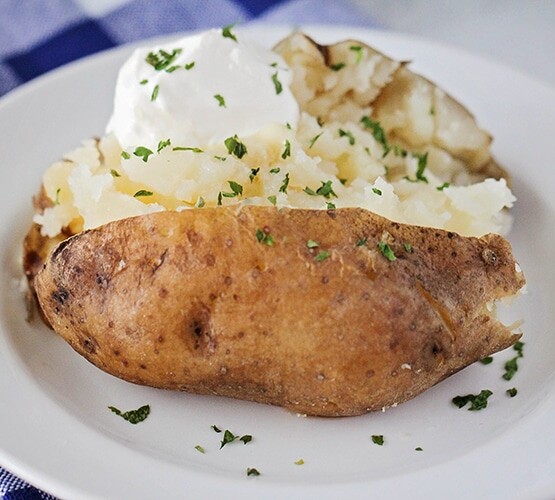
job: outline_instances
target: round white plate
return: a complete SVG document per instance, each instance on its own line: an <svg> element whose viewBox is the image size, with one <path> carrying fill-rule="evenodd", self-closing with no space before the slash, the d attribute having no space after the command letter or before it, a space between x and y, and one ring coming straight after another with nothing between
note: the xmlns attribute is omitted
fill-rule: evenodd
<svg viewBox="0 0 555 500"><path fill-rule="evenodd" d="M392 33L342 28L308 27L304 30L323 44L346 38L360 39L400 59L414 61L413 68L437 82L476 113L479 123L495 136L494 153L511 174L518 202L514 210L515 224L510 239L528 281L529 293L503 312L504 320L524 319L524 354L517 374L510 383L502 379L504 362L516 353L512 350L497 354L492 365L475 364L409 402L382 413L339 419L302 418L279 408L226 399L161 391L128 384L101 372L72 351L64 341L37 321L28 324L18 284L21 274L19 260L20 246L32 215L31 200L48 165L86 138L102 134L110 112L116 71L131 49L125 46L65 67L13 92L0 102L0 213L2 273L0 351L0 464L41 488L63 498L213 498L229 495L239 498L409 497L414 498L555 498L555 340L553 240L555 232L555 90L513 70L460 51ZM475 393L487 388L494 392L485 411L472 412L456 408L450 401L456 395ZM131 425L107 410L110 404L126 410L150 403L152 415L140 425ZM242 30L269 46L290 32L289 28L257 26ZM211 430L212 424L239 434L253 434L252 443L235 442L219 450L220 435ZM370 440L373 434L384 434L385 444L379 447ZM247 478L246 467L256 467L263 475ZM519 394L512 399L504 392L515 386ZM204 455L195 449L196 444L205 447Z"/></svg>

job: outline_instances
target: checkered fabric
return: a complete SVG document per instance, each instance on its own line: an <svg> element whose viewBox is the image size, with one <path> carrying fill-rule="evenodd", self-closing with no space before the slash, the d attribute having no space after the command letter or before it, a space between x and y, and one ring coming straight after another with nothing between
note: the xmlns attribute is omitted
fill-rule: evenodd
<svg viewBox="0 0 555 500"><path fill-rule="evenodd" d="M125 43L149 37L182 31L246 23L253 20L276 24L281 23L299 25L304 23L354 25L373 28L377 24L349 0L0 0L0 96L28 81L59 66L84 56ZM54 497L31 486L0 467L0 500L21 500L54 499Z"/></svg>

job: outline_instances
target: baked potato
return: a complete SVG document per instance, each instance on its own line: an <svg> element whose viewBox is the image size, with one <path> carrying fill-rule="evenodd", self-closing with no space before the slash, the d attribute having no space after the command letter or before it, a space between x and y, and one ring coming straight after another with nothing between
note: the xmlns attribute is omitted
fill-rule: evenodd
<svg viewBox="0 0 555 500"><path fill-rule="evenodd" d="M514 295L525 284L507 241L499 235L464 237L442 230L397 223L362 209L311 210L255 206L231 206L156 213L115 221L71 237L57 245L34 280L40 306L50 324L79 353L101 369L127 381L160 388L224 396L278 405L299 413L323 416L356 415L394 405L409 399L471 363L513 344L520 337L493 317L493 302Z"/></svg>

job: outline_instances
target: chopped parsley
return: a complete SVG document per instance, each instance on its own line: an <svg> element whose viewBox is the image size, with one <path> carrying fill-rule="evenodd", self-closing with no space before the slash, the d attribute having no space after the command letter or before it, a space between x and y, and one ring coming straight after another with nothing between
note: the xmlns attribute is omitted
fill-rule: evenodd
<svg viewBox="0 0 555 500"><path fill-rule="evenodd" d="M421 155L419 154L414 154L414 156L418 159L418 163L416 175L416 179L423 182L428 183L428 180L423 174L426 167L427 166L428 152L425 152L427 153Z"/></svg>
<svg viewBox="0 0 555 500"><path fill-rule="evenodd" d="M310 239L310 240L307 241L306 246L309 248L315 248L319 246L319 244L315 241Z"/></svg>
<svg viewBox="0 0 555 500"><path fill-rule="evenodd" d="M302 458L297 460L293 463L296 465L303 465L305 464L304 459L303 460Z"/></svg>
<svg viewBox="0 0 555 500"><path fill-rule="evenodd" d="M157 148L157 153L160 153L161 150L170 145L171 145L171 140L168 138L167 140L163 140L159 141Z"/></svg>
<svg viewBox="0 0 555 500"><path fill-rule="evenodd" d="M397 258L394 253L390 245L382 241L381 241L377 243L378 247L383 256L387 258L388 260L392 262L396 260Z"/></svg>
<svg viewBox="0 0 555 500"><path fill-rule="evenodd" d="M151 101L153 102L157 99L159 91L159 86L157 83L153 89L151 96Z"/></svg>
<svg viewBox="0 0 555 500"><path fill-rule="evenodd" d="M247 153L247 148L239 139L236 134L235 136L225 139L224 143L228 151L228 153L233 155L240 159Z"/></svg>
<svg viewBox="0 0 555 500"><path fill-rule="evenodd" d="M216 99L219 105L219 107L226 107L226 103L224 98L223 96L219 94L215 94L213 97Z"/></svg>
<svg viewBox="0 0 555 500"><path fill-rule="evenodd" d="M286 174L282 183L282 184L279 189L279 192L283 192L283 193L287 194L287 191L289 183L289 173L286 173Z"/></svg>
<svg viewBox="0 0 555 500"><path fill-rule="evenodd" d="M130 154L126 151L122 151L121 153L121 157L124 159L128 159L130 158Z"/></svg>
<svg viewBox="0 0 555 500"><path fill-rule="evenodd" d="M331 196L337 197L336 193L333 190L332 183L331 179L325 182L321 181L321 186L315 191L309 187L305 187L304 192L312 196L322 196L327 199L331 198Z"/></svg>
<svg viewBox="0 0 555 500"><path fill-rule="evenodd" d="M316 141L320 138L323 133L323 130L322 132L318 134L312 138L309 144L309 149L313 147Z"/></svg>
<svg viewBox="0 0 555 500"><path fill-rule="evenodd" d="M200 445L196 445L194 448L199 452L203 454L205 453L205 449Z"/></svg>
<svg viewBox="0 0 555 500"><path fill-rule="evenodd" d="M376 195L382 196L382 191L379 189L375 187L372 188L373 193L378 194Z"/></svg>
<svg viewBox="0 0 555 500"><path fill-rule="evenodd" d="M148 83L148 79L144 79L139 82L141 84L139 85L144 85Z"/></svg>
<svg viewBox="0 0 555 500"><path fill-rule="evenodd" d="M338 63L333 64L329 67L334 71L338 71L344 68L347 65L343 62L340 62Z"/></svg>
<svg viewBox="0 0 555 500"><path fill-rule="evenodd" d="M110 172L113 177L118 177L122 176L116 171L118 170L112 169L111 168Z"/></svg>
<svg viewBox="0 0 555 500"><path fill-rule="evenodd" d="M416 446L415 451L423 451L423 448L421 447L417 447Z"/></svg>
<svg viewBox="0 0 555 500"><path fill-rule="evenodd" d="M355 138L351 131L346 131L340 128L338 131L340 137L347 137L350 145L354 145L355 143Z"/></svg>
<svg viewBox="0 0 555 500"><path fill-rule="evenodd" d="M381 126L379 122L374 121L370 118L366 116L361 117L361 122L364 127L370 130L374 138L377 142L381 144L384 150L383 157L387 155L391 149L391 147L388 142L384 130Z"/></svg>
<svg viewBox="0 0 555 500"><path fill-rule="evenodd" d="M274 168L273 167L270 171L270 173L275 174L279 173L280 172L280 168L278 167Z"/></svg>
<svg viewBox="0 0 555 500"><path fill-rule="evenodd" d="M270 201L271 204L275 206L277 202L277 199L275 195L272 195L267 197L268 201Z"/></svg>
<svg viewBox="0 0 555 500"><path fill-rule="evenodd" d="M153 151L148 148L142 146L138 146L134 151L133 154L138 157L142 157L143 161L147 163L149 156L153 154Z"/></svg>
<svg viewBox="0 0 555 500"><path fill-rule="evenodd" d="M221 433L222 432L221 429L219 429L216 425L212 425L211 428L213 430L217 433Z"/></svg>
<svg viewBox="0 0 555 500"><path fill-rule="evenodd" d="M178 65L173 65L169 67L165 70L168 73L172 73L176 70L180 68L180 66Z"/></svg>
<svg viewBox="0 0 555 500"><path fill-rule="evenodd" d="M284 150L281 156L282 159L286 159L287 157L291 156L291 146L289 140L285 140L284 149Z"/></svg>
<svg viewBox="0 0 555 500"><path fill-rule="evenodd" d="M237 39L235 35L231 30L233 29L235 25L231 24L226 26L222 28L222 36L225 38L229 38L237 42Z"/></svg>
<svg viewBox="0 0 555 500"><path fill-rule="evenodd" d="M407 253L412 253L412 245L410 243L406 242L403 245L404 248Z"/></svg>
<svg viewBox="0 0 555 500"><path fill-rule="evenodd" d="M178 54L182 52L182 48L176 48L170 53L162 49L155 53L154 52L150 52L145 59L146 62L152 66L153 66L156 71L160 71L166 69L174 61Z"/></svg>
<svg viewBox="0 0 555 500"><path fill-rule="evenodd" d="M272 74L271 78L274 85L276 94L278 95L282 92L283 88L283 87L281 83L278 78L278 73L276 70L276 72Z"/></svg>
<svg viewBox="0 0 555 500"><path fill-rule="evenodd" d="M256 177L260 170L260 168L254 168L256 169L251 169L251 173L249 174L249 178L251 182L252 183L255 177Z"/></svg>
<svg viewBox="0 0 555 500"><path fill-rule="evenodd" d="M523 357L523 349L524 343L519 341L513 345L513 349L519 353L514 357L510 359L506 362L504 367L506 372L503 374L503 378L508 381L511 380L518 370L518 359Z"/></svg>
<svg viewBox="0 0 555 500"><path fill-rule="evenodd" d="M485 365L491 364L492 363L494 358L492 356L488 356L486 357L481 359L480 362Z"/></svg>
<svg viewBox="0 0 555 500"><path fill-rule="evenodd" d="M327 202L326 204L326 208L329 210L334 210L336 208L335 204L331 202Z"/></svg>
<svg viewBox="0 0 555 500"><path fill-rule="evenodd" d="M317 262L321 262L327 259L331 256L331 253L330 252L325 250L321 250L315 257L315 259Z"/></svg>
<svg viewBox="0 0 555 500"><path fill-rule="evenodd" d="M356 63L358 64L362 61L363 53L363 47L354 45L349 47L350 50L356 53Z"/></svg>
<svg viewBox="0 0 555 500"><path fill-rule="evenodd" d="M431 106L429 112L430 115L434 116L436 114L436 110L435 110L434 106Z"/></svg>
<svg viewBox="0 0 555 500"><path fill-rule="evenodd" d="M247 468L247 476L259 476L262 474L255 468L249 468L251 467Z"/></svg>
<svg viewBox="0 0 555 500"><path fill-rule="evenodd" d="M459 408L461 408L470 403L469 411L476 411L481 410L487 407L487 403L488 399L493 393L487 389L483 389L478 395L470 394L463 396L457 396L452 399L452 403Z"/></svg>
<svg viewBox="0 0 555 500"><path fill-rule="evenodd" d="M393 147L394 155L396 156L400 156L404 158L408 155L408 151L405 149L397 145L394 145Z"/></svg>
<svg viewBox="0 0 555 500"><path fill-rule="evenodd" d="M273 237L267 232L261 229L257 229L255 234L258 241L259 242L267 245L268 246L273 246L275 242L274 241Z"/></svg>
<svg viewBox="0 0 555 500"><path fill-rule="evenodd" d="M59 197L61 189L62 188L57 188L55 198L54 204L57 205L61 204L60 203Z"/></svg>
<svg viewBox="0 0 555 500"><path fill-rule="evenodd" d="M137 409L123 412L113 406L108 407L112 412L121 417L125 420L132 424L136 424L141 422L145 420L149 416L150 412L150 405L144 405Z"/></svg>
<svg viewBox="0 0 555 500"><path fill-rule="evenodd" d="M450 183L446 182L445 182L441 185L436 187L436 188L438 191L442 191L447 188L450 187Z"/></svg>
<svg viewBox="0 0 555 500"><path fill-rule="evenodd" d="M226 445L235 441L239 440L246 444L253 440L251 435L244 435L240 437L236 435L230 431L226 429L224 432L223 438L220 445L220 449L221 449Z"/></svg>
<svg viewBox="0 0 555 500"><path fill-rule="evenodd" d="M139 190L132 196L136 197L140 197L151 196L154 194L152 191L144 190Z"/></svg>
<svg viewBox="0 0 555 500"><path fill-rule="evenodd" d="M236 196L241 196L243 193L243 186L233 181L228 181L228 185L229 184L232 191Z"/></svg>
<svg viewBox="0 0 555 500"><path fill-rule="evenodd" d="M384 445L384 436L382 435L372 435L371 438L372 442L377 445L382 446Z"/></svg>
<svg viewBox="0 0 555 500"><path fill-rule="evenodd" d="M507 389L506 392L507 395L512 398L516 396L518 392L516 388L512 387L514 388Z"/></svg>
<svg viewBox="0 0 555 500"><path fill-rule="evenodd" d="M194 153L201 153L204 151L203 150L197 147L187 147L177 146L172 148L173 151L190 151Z"/></svg>
<svg viewBox="0 0 555 500"><path fill-rule="evenodd" d="M184 65L184 69L188 71L188 70L192 69L195 65L195 62L193 61Z"/></svg>
<svg viewBox="0 0 555 500"><path fill-rule="evenodd" d="M195 204L195 208L201 208L205 206L205 201L203 197L199 197L197 200L197 202Z"/></svg>

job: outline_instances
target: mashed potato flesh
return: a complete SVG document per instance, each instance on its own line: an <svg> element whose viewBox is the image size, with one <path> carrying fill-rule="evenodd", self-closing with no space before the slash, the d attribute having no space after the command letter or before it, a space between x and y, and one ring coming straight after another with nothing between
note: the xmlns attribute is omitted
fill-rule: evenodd
<svg viewBox="0 0 555 500"><path fill-rule="evenodd" d="M511 219L506 210L516 201L504 179L476 179L462 159L433 141L415 148L400 140L392 142L382 124L390 123L402 130L403 113L394 110L385 115L389 104L380 107L380 121L368 105L399 67L376 53L346 49L341 71L325 67L318 76L311 58L292 57L293 89L302 111L297 123L272 123L249 135L232 134L225 140L209 143L179 143L169 137L159 137L157 146L139 144L127 145L124 150L114 134L108 134L97 141L88 141L49 168L43 178L43 186L53 205L34 217L44 235L54 237L67 227L73 232L98 226L112 220L164 210L181 210L239 203L321 209L362 207L398 222L443 228L465 235L479 236L488 232L507 233ZM411 115L423 115L421 135L431 135L430 118L418 100L431 98L421 89L410 98ZM405 130L417 130L414 117ZM323 104L327 112L324 118L317 111Z"/></svg>

